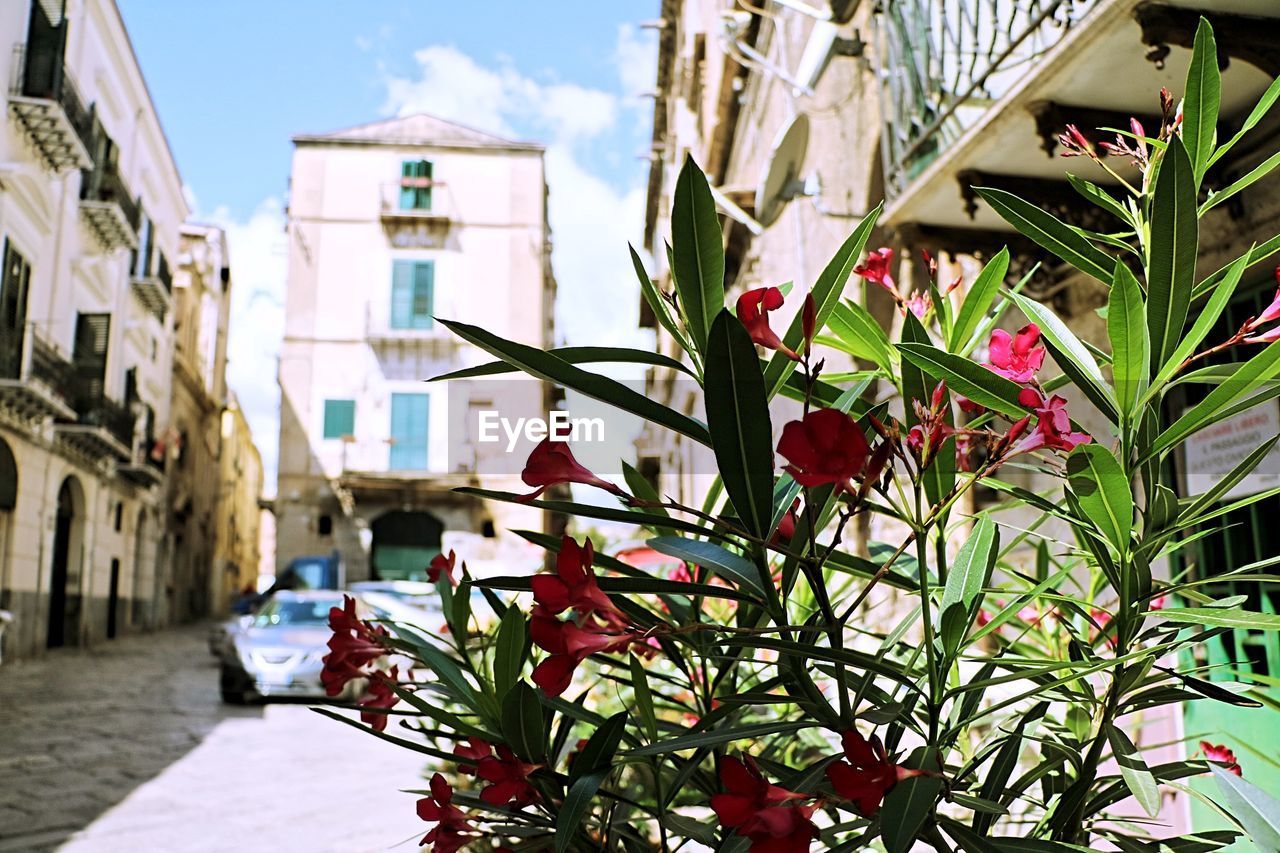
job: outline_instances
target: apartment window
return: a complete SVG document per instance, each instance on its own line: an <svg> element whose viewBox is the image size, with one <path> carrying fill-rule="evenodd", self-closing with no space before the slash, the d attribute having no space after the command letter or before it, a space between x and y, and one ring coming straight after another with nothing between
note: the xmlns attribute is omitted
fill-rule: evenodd
<svg viewBox="0 0 1280 853"><path fill-rule="evenodd" d="M153 223L146 214L142 211L139 233L139 247L132 252L130 269L132 277L139 278L145 278L151 275L154 252L154 230Z"/></svg>
<svg viewBox="0 0 1280 853"><path fill-rule="evenodd" d="M22 355L27 309L27 300L31 266L7 239L4 245L3 268L0 272L0 377L13 378L18 375Z"/></svg>
<svg viewBox="0 0 1280 853"><path fill-rule="evenodd" d="M72 362L81 384L81 398L87 400L96 400L104 398L111 315L104 313L79 313L77 319Z"/></svg>
<svg viewBox="0 0 1280 853"><path fill-rule="evenodd" d="M430 210L432 199L432 180L433 164L426 160L403 161L400 188L400 209L405 210Z"/></svg>
<svg viewBox="0 0 1280 853"><path fill-rule="evenodd" d="M390 466L391 470L426 470L427 464L429 405L429 395L413 393L394 393L391 397L391 437Z"/></svg>
<svg viewBox="0 0 1280 853"><path fill-rule="evenodd" d="M340 439L354 434L355 400L328 399L324 403L324 412L323 435L324 439Z"/></svg>
<svg viewBox="0 0 1280 853"><path fill-rule="evenodd" d="M434 261L410 261L398 260L393 263L391 310L391 328L396 329L431 329L434 295Z"/></svg>

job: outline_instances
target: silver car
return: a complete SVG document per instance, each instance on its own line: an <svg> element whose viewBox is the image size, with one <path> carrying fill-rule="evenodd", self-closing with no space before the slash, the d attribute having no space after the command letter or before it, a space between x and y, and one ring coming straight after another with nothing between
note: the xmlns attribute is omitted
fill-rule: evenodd
<svg viewBox="0 0 1280 853"><path fill-rule="evenodd" d="M326 698L320 678L331 632L328 622L331 608L343 606L343 592L334 590L277 591L240 630L230 637L230 648L223 658L220 685L223 701L239 705L256 698L285 697ZM358 698L366 686L359 681L352 681L339 699L346 702ZM357 612L361 618L380 618L380 614L357 596Z"/></svg>

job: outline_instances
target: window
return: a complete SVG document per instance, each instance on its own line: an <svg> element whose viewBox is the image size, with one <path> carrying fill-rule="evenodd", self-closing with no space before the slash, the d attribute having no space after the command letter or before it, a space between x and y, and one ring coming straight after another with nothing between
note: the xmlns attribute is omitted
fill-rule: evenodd
<svg viewBox="0 0 1280 853"><path fill-rule="evenodd" d="M139 233L139 246L132 251L130 269L131 275L135 278L145 278L151 275L154 246L154 225L145 212L142 212Z"/></svg>
<svg viewBox="0 0 1280 853"><path fill-rule="evenodd" d="M331 399L324 402L323 439L340 439L354 434L355 401Z"/></svg>
<svg viewBox="0 0 1280 853"><path fill-rule="evenodd" d="M0 272L0 377L17 378L20 367L26 323L28 289L31 272L31 266L22 255L16 251L7 239L4 246L3 268Z"/></svg>
<svg viewBox="0 0 1280 853"><path fill-rule="evenodd" d="M432 320L434 297L434 261L409 261L397 260L393 264L391 311L391 328L423 330L432 328Z"/></svg>
<svg viewBox="0 0 1280 853"><path fill-rule="evenodd" d="M405 210L420 210L427 211L431 209L433 164L428 160L403 161L400 188L400 209Z"/></svg>
<svg viewBox="0 0 1280 853"><path fill-rule="evenodd" d="M77 317L72 362L80 384L80 397L84 400L99 400L104 397L106 369L107 365L111 315L99 313L92 314L80 313Z"/></svg>
<svg viewBox="0 0 1280 853"><path fill-rule="evenodd" d="M429 405L429 394L393 393L391 399L391 439L390 470L426 470L427 464Z"/></svg>

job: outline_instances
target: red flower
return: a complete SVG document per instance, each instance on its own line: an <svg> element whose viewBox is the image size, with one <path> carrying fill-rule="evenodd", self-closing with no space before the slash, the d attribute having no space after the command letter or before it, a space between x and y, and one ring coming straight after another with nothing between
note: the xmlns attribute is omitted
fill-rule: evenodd
<svg viewBox="0 0 1280 853"><path fill-rule="evenodd" d="M802 331L806 349L807 351L811 346L817 330L816 327L817 320L816 315L817 308L812 293L806 294L802 310Z"/></svg>
<svg viewBox="0 0 1280 853"><path fill-rule="evenodd" d="M976 403L968 398L957 394L956 400L961 410L968 414L979 415L987 412L986 407Z"/></svg>
<svg viewBox="0 0 1280 853"><path fill-rule="evenodd" d="M458 771L466 775L476 775L476 765L479 761L492 755L493 751L490 743L480 738L471 737L465 745L461 744L455 746L454 755L461 760L458 764Z"/></svg>
<svg viewBox="0 0 1280 853"><path fill-rule="evenodd" d="M1008 453L1009 457L1045 448L1069 452L1077 446L1091 442L1092 438L1087 433L1071 431L1071 421L1066 409L1066 400L1056 394L1045 400L1032 389L1024 389L1018 398L1023 404L1033 406L1038 419L1034 429L1014 444ZM1025 426L1021 420L1014 427ZM1010 436L1015 431L1011 427Z"/></svg>
<svg viewBox="0 0 1280 853"><path fill-rule="evenodd" d="M564 535L557 559L555 574L537 574L531 580L532 591L539 609L549 615L556 615L571 607L579 616L595 614L607 619L618 619L625 622L625 618L599 587L593 571L594 550L590 539L586 539L581 547L570 536Z"/></svg>
<svg viewBox="0 0 1280 853"><path fill-rule="evenodd" d="M1224 769L1238 776L1242 776L1242 770L1233 751L1224 745L1214 745L1206 741L1200 741L1200 748L1207 760L1224 765Z"/></svg>
<svg viewBox="0 0 1280 853"><path fill-rule="evenodd" d="M750 757L744 760L726 756L721 762L720 779L725 792L711 796L711 806L722 825L752 841L750 849L756 853L805 853L818 833L811 819L816 806L798 804L797 800L807 799L805 795L794 793L768 782Z"/></svg>
<svg viewBox="0 0 1280 853"><path fill-rule="evenodd" d="M420 840L420 845L433 844L432 853L454 853L474 839L471 826L465 813L452 804L453 789L441 774L436 773L430 781L431 796L419 800L417 804L417 815L424 821L438 823Z"/></svg>
<svg viewBox="0 0 1280 853"><path fill-rule="evenodd" d="M388 650L387 641L389 635L385 628L360 619L356 612L354 598L345 595L343 608L334 607L330 609L329 624L334 633L328 641L329 653L325 655L321 680L328 696L336 696L341 693L349 681L366 674L363 668L385 655Z"/></svg>
<svg viewBox="0 0 1280 853"><path fill-rule="evenodd" d="M852 416L834 409L819 409L785 425L778 446L778 452L791 463L784 468L800 485L810 487L828 484L847 489L851 479L862 474L869 454L869 447L862 430Z"/></svg>
<svg viewBox="0 0 1280 853"><path fill-rule="evenodd" d="M593 654L625 650L637 637L614 624L602 623L594 616L587 616L582 627L572 621L557 620L535 608L530 624L531 637L534 644L551 654L534 668L530 678L549 696L559 696L568 688L577 666Z"/></svg>
<svg viewBox="0 0 1280 853"><path fill-rule="evenodd" d="M798 355L784 344L775 332L769 326L768 313L782 306L784 298L778 287L767 287L750 290L742 294L737 301L737 316L748 332L753 342L768 349L779 351L793 359L798 360Z"/></svg>
<svg viewBox="0 0 1280 853"><path fill-rule="evenodd" d="M828 765L827 774L834 789L840 796L853 802L858 811L865 817L872 817L877 811L884 797L899 781L924 774L922 770L911 770L888 761L881 741L874 735L869 743L856 729L843 733L842 742L847 762L841 761Z"/></svg>
<svg viewBox="0 0 1280 853"><path fill-rule="evenodd" d="M374 672L371 677L367 696L359 701L358 705L363 708L388 710L398 704L399 698L394 689L398 676L398 667L392 666L388 673ZM376 711L361 711L361 720L375 730L380 732L385 730L390 715Z"/></svg>
<svg viewBox="0 0 1280 853"><path fill-rule="evenodd" d="M801 503L800 499L796 498L781 519L772 538L773 544L782 545L790 541L794 536L798 520L797 513Z"/></svg>
<svg viewBox="0 0 1280 853"><path fill-rule="evenodd" d="M457 582L453 575L456 558L455 552L451 549L447 557L442 552L431 559L427 573L429 583L437 583L442 575L448 579L451 585L456 586Z"/></svg>
<svg viewBox="0 0 1280 853"><path fill-rule="evenodd" d="M895 300L899 300L896 285L890 271L894 252L889 248L882 248L878 250L869 252L863 264L854 268L853 272L867 280L878 284L894 296Z"/></svg>
<svg viewBox="0 0 1280 853"><path fill-rule="evenodd" d="M549 487L565 483L577 483L599 487L620 496L627 496L619 487L597 476L577 462L566 442L548 437L536 446L529 456L521 476L524 484L537 488L534 492L518 498L523 501L529 501L538 497Z"/></svg>
<svg viewBox="0 0 1280 853"><path fill-rule="evenodd" d="M496 747L496 755L479 760L476 774L480 779L492 783L481 791L480 799L491 805L498 806L514 804L518 809L537 800L537 793L527 778L538 766L521 761L505 744Z"/></svg>
<svg viewBox="0 0 1280 853"><path fill-rule="evenodd" d="M1011 337L1007 331L1000 329L993 331L989 343L989 354L990 362L987 367L998 374L1018 383L1027 383L1034 379L1036 371L1042 366L1046 352L1043 346L1036 346L1041 334L1037 324L1029 323Z"/></svg>

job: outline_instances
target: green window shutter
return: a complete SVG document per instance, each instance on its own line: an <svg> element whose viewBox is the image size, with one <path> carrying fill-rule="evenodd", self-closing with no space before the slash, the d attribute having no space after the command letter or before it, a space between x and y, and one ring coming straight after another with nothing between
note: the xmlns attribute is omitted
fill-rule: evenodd
<svg viewBox="0 0 1280 853"><path fill-rule="evenodd" d="M413 310L415 283L415 262L396 260L393 264L391 303L391 328L396 329L413 329Z"/></svg>
<svg viewBox="0 0 1280 853"><path fill-rule="evenodd" d="M433 174L433 164L426 160L402 161L402 169L400 195L400 209L405 210L430 210L432 190L430 184Z"/></svg>
<svg viewBox="0 0 1280 853"><path fill-rule="evenodd" d="M391 398L391 434L390 469L395 470L423 470L427 469L428 451L429 395L413 393L392 393Z"/></svg>
<svg viewBox="0 0 1280 853"><path fill-rule="evenodd" d="M337 439L354 435L355 400L348 400L331 399L324 401L324 414L323 435L324 439Z"/></svg>
<svg viewBox="0 0 1280 853"><path fill-rule="evenodd" d="M434 261L419 262L414 265L412 307L412 323L414 329L430 329L433 323L434 303Z"/></svg>

